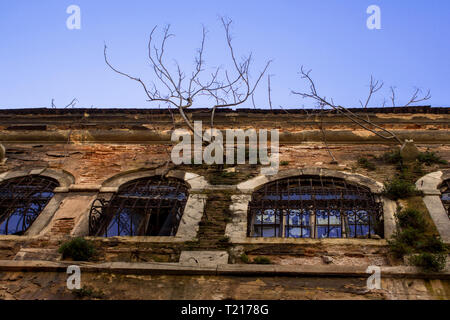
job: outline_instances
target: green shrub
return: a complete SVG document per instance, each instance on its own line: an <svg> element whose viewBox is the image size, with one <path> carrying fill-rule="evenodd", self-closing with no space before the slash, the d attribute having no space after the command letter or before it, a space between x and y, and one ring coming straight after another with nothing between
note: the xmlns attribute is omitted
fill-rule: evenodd
<svg viewBox="0 0 450 320"><path fill-rule="evenodd" d="M377 168L376 167L374 163L369 161L368 159L364 157L360 157L357 162L359 166L371 171L373 171Z"/></svg>
<svg viewBox="0 0 450 320"><path fill-rule="evenodd" d="M418 159L418 161L427 165L428 166L430 166L432 164L445 164L449 163L434 152L425 151L427 152L420 153L417 159Z"/></svg>
<svg viewBox="0 0 450 320"><path fill-rule="evenodd" d="M101 299L104 297L104 293L100 290L94 290L93 288L89 287L83 287L80 289L76 289L72 290L72 294L73 294L78 298L90 298Z"/></svg>
<svg viewBox="0 0 450 320"><path fill-rule="evenodd" d="M384 190L384 194L388 197L394 200L400 199L401 198L405 198L419 194L418 193L418 192L415 185L412 183L408 181L398 178L394 178L393 180L386 183L385 184Z"/></svg>
<svg viewBox="0 0 450 320"><path fill-rule="evenodd" d="M76 238L62 244L58 250L62 255L62 259L70 258L76 261L86 261L90 259L95 253L95 249L92 243L82 238Z"/></svg>
<svg viewBox="0 0 450 320"><path fill-rule="evenodd" d="M254 258L253 263L256 264L271 264L271 260L267 257L261 256L257 256L259 257Z"/></svg>
<svg viewBox="0 0 450 320"><path fill-rule="evenodd" d="M399 227L403 229L410 228L423 232L427 229L428 224L423 215L420 211L414 209L408 208L396 214L397 222L398 220Z"/></svg>
<svg viewBox="0 0 450 320"><path fill-rule="evenodd" d="M388 244L390 248L390 252L397 258L400 259L404 257L402 256L409 254L413 252L413 248L410 246L406 244L399 239L396 234L395 234L392 239L388 240Z"/></svg>
<svg viewBox="0 0 450 320"><path fill-rule="evenodd" d="M446 260L447 254L439 253L441 254L436 254L425 252L412 256L409 261L414 265L421 268L426 271L431 272L438 272L444 269L446 264Z"/></svg>
<svg viewBox="0 0 450 320"><path fill-rule="evenodd" d="M427 235L422 239L418 242L416 246L418 251L424 252L435 253L445 253L449 250L448 249L446 245L441 239L440 237L432 235Z"/></svg>
<svg viewBox="0 0 450 320"><path fill-rule="evenodd" d="M396 236L397 240L403 243L408 246L413 247L415 247L416 242L421 241L423 237L423 233L413 228L408 227L404 229L397 233L396 232Z"/></svg>
<svg viewBox="0 0 450 320"><path fill-rule="evenodd" d="M397 221L400 228L388 242L392 254L397 258L401 258L408 254L415 254L410 258L410 262L414 265L422 268L426 271L441 271L445 266L448 249L445 243L443 243L440 237L426 233L429 226L423 215L423 213L414 209L408 208L396 214Z"/></svg>
<svg viewBox="0 0 450 320"><path fill-rule="evenodd" d="M383 154L382 159L384 162L392 164L397 164L397 165L402 163L402 159L399 148L390 152L387 152Z"/></svg>
<svg viewBox="0 0 450 320"><path fill-rule="evenodd" d="M250 258L249 260L248 254L247 256L244 252L243 254L241 254L240 258L243 263L250 263Z"/></svg>
<svg viewBox="0 0 450 320"><path fill-rule="evenodd" d="M229 243L230 239L228 236L225 236L223 237L218 240L218 242L223 243Z"/></svg>

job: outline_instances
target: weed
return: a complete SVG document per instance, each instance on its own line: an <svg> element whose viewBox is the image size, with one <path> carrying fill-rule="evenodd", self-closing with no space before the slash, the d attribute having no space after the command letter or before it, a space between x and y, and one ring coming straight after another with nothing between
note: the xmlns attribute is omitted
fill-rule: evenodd
<svg viewBox="0 0 450 320"><path fill-rule="evenodd" d="M82 238L75 238L66 242L61 245L58 251L62 254L62 259L70 258L75 261L86 261L90 259L94 255L95 251L94 245L89 241Z"/></svg>
<svg viewBox="0 0 450 320"><path fill-rule="evenodd" d="M261 256L259 256L255 258L254 257L253 262L255 264L271 264L271 260L267 257Z"/></svg>
<svg viewBox="0 0 450 320"><path fill-rule="evenodd" d="M377 170L376 169L376 167L374 163L370 161L366 158L364 157L360 157L358 160L358 164L359 166L371 171Z"/></svg>
<svg viewBox="0 0 450 320"><path fill-rule="evenodd" d="M101 299L106 295L100 290L94 290L93 288L89 287L85 286L87 287L83 287L80 289L76 289L72 290L72 294L73 294L78 298L88 298Z"/></svg>
<svg viewBox="0 0 450 320"><path fill-rule="evenodd" d="M446 264L446 258L447 254L442 253L436 254L426 252L412 256L409 261L414 265L420 267L425 271L430 272L438 272L444 269Z"/></svg>
<svg viewBox="0 0 450 320"><path fill-rule="evenodd" d="M423 163L429 166L433 164L448 164L448 162L440 157L440 156L433 152L425 151L427 152L420 153L417 159L421 163Z"/></svg>
<svg viewBox="0 0 450 320"><path fill-rule="evenodd" d="M382 159L384 162L392 164L397 164L397 165L402 163L402 159L399 148L390 152L387 152L383 154Z"/></svg>
<svg viewBox="0 0 450 320"><path fill-rule="evenodd" d="M398 178L395 178L391 181L385 183L384 192L385 195L390 198L394 200L400 199L401 198L405 198L419 194L418 193L418 192L415 185L409 181L403 179L396 177Z"/></svg>
<svg viewBox="0 0 450 320"><path fill-rule="evenodd" d="M218 240L218 242L223 243L229 243L230 239L228 236L225 236L223 237Z"/></svg>
<svg viewBox="0 0 450 320"><path fill-rule="evenodd" d="M427 222L421 212L417 210L409 208L406 209L396 214L396 217L400 228L404 229L411 228L424 233L427 228Z"/></svg>
<svg viewBox="0 0 450 320"><path fill-rule="evenodd" d="M242 255L241 253L240 260L244 263L248 263L246 264L250 263L250 258L249 260L248 254L247 256L244 252Z"/></svg>

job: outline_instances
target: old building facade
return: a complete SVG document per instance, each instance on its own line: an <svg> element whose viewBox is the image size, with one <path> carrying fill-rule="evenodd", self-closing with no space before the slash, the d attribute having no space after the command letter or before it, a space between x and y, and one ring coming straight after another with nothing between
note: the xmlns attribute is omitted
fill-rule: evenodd
<svg viewBox="0 0 450 320"><path fill-rule="evenodd" d="M420 162L413 156L409 178L417 186L416 194L394 199L387 194L384 186L401 172L397 163L386 160L385 155L400 147L395 141L383 139L359 126L342 115L331 112L321 116L314 110L218 110L214 120L216 129L279 129L279 168L276 174L261 174L261 164L220 165L188 164L174 165L171 160L171 132L186 125L177 113L157 109L44 109L0 110L0 224L0 299L72 299L75 295L66 287L67 265L81 266L83 286L94 288L111 299L449 299L449 265L439 272L429 273L393 256L388 243L399 228L395 214L406 208L415 208L423 213L432 233L439 235L443 242L450 244L450 168L445 160L450 161L450 108L409 107L404 108L354 109L356 114L395 133L403 141L412 140L411 144L418 152L438 155L441 160ZM75 262L63 258L58 250L62 244L78 236L91 241L95 247L95 253L88 262ZM381 287L367 289L368 266L380 267ZM195 109L187 114L192 119L210 123L211 113L207 110Z"/></svg>

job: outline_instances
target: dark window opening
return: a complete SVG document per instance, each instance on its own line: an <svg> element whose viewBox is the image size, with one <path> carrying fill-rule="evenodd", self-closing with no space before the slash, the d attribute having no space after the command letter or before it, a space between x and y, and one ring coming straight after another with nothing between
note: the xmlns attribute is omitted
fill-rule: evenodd
<svg viewBox="0 0 450 320"><path fill-rule="evenodd" d="M23 235L36 219L54 195L53 190L60 185L56 180L46 177L35 175L26 176L10 179L0 183L0 235Z"/></svg>
<svg viewBox="0 0 450 320"><path fill-rule="evenodd" d="M301 176L275 181L267 184L253 193L249 207L247 236L252 237L317 238L370 238L376 235L383 237L383 220L382 207L368 188L348 183L343 179L314 176Z"/></svg>
<svg viewBox="0 0 450 320"><path fill-rule="evenodd" d="M96 199L91 208L89 223L89 233L93 236L102 236L106 237L119 236L175 236L184 210L188 195L187 187L184 183L175 179L164 179L160 177L152 177L135 180L127 183L120 188L118 192L112 196L111 200L107 201L103 199Z"/></svg>
<svg viewBox="0 0 450 320"><path fill-rule="evenodd" d="M449 179L445 181L444 181L440 188L441 192L441 199L445 209L450 220L450 179Z"/></svg>

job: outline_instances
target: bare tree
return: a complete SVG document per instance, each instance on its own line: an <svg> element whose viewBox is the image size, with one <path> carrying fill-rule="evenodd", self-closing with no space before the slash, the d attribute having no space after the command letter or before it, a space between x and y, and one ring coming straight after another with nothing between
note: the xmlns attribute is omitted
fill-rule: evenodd
<svg viewBox="0 0 450 320"><path fill-rule="evenodd" d="M293 94L299 95L303 98L308 98L314 100L320 108L322 113L325 107L328 107L336 111L349 119L364 129L369 131L386 140L394 140L400 144L404 144L393 132L378 125L369 120L369 118L365 119L361 116L352 112L352 111L345 107L335 104L333 100L320 95L314 82L311 76L311 70L307 71L306 72L302 65L300 72L301 78L307 80L309 84L309 92L302 92L292 91ZM369 93L365 103L363 104L360 99L360 103L363 108L367 108L372 97L377 92L383 87L383 82L376 81L372 76L371 78L369 88ZM419 98L420 90L416 89L411 99L405 106L408 106L414 103L427 100L431 98L430 91L422 98ZM391 99L394 107L395 105L395 92L393 87L391 87ZM322 131L324 130L322 126Z"/></svg>
<svg viewBox="0 0 450 320"><path fill-rule="evenodd" d="M231 19L221 18L232 64L232 71L216 67L213 72L205 76L205 66L204 55L207 30L203 26L201 44L195 58L194 69L188 77L175 60L176 72L170 72L165 59L165 50L167 42L174 35L170 33L170 25L163 28L162 39L158 45L154 45L153 40L154 34L157 27L154 27L150 34L148 44L148 57L154 76L154 81L149 85L145 84L141 79L118 70L109 62L107 54L107 46L104 47L104 58L107 65L115 72L139 83L146 95L149 102L159 102L176 108L191 131L195 133L192 120L187 117L185 110L193 106L199 97L203 96L213 101L210 106L211 114L211 126L213 126L215 112L217 108L232 107L240 105L247 101L249 97L253 97L255 90L270 64L270 60L266 62L265 66L253 82L250 77L250 70L253 60L251 53L238 60L233 45L230 27L232 23Z"/></svg>

